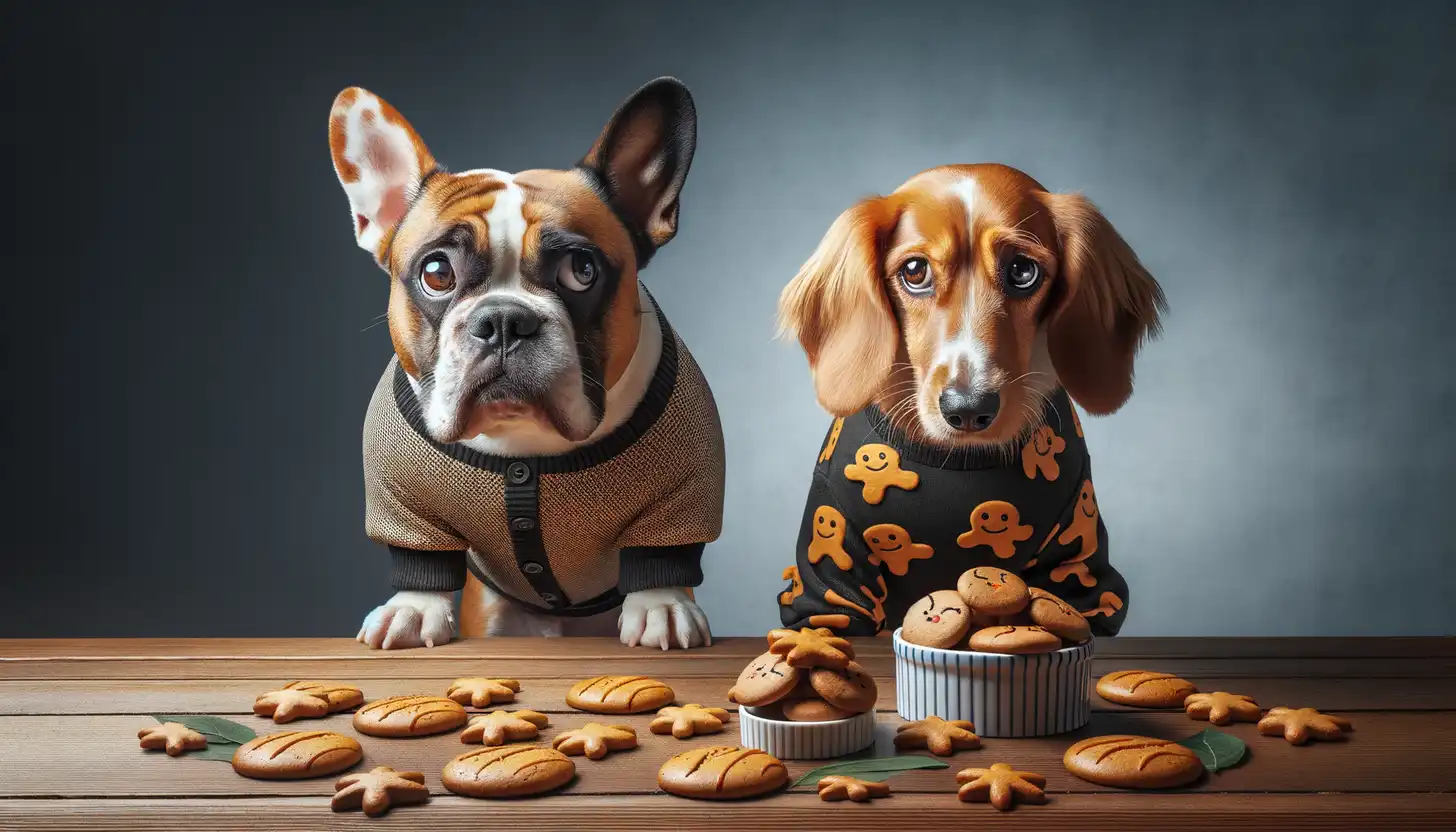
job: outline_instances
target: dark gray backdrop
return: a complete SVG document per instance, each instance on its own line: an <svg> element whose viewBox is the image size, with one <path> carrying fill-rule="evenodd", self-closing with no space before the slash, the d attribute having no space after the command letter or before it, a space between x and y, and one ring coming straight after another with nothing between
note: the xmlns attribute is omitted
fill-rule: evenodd
<svg viewBox="0 0 1456 832"><path fill-rule="evenodd" d="M1115 558L1134 589L1129 634L1450 634L1454 633L1453 302L1453 5L1448 3L728 3L302 4L309 6L7 3L5 33L7 205L2 331L8 388L0 415L4 574L0 578L0 636L352 635L366 609L386 597L385 558L362 534L360 427L366 401L391 348L382 325L387 280L356 247L326 149L326 111L339 88L363 84L401 108L449 167L569 166L627 92L659 73L683 77L698 98L701 143L683 201L683 229L645 276L705 369L721 407L731 457L725 535L708 550L704 604L719 634L757 634L772 626L812 461L825 430L798 347L771 341L776 296L840 209L934 164L995 160L1022 167L1053 189L1081 189L1101 205L1161 280L1173 306L1166 337L1146 352L1134 401L1114 418L1086 421Z"/></svg>

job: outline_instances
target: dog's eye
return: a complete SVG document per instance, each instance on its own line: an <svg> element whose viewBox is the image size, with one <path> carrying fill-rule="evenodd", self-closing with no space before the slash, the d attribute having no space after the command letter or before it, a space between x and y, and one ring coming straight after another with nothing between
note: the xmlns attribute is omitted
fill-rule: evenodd
<svg viewBox="0 0 1456 832"><path fill-rule="evenodd" d="M1042 276L1042 271L1040 266L1036 261L1025 255L1017 254L1005 262L1002 278L1008 292L1020 295L1030 294L1040 283Z"/></svg>
<svg viewBox="0 0 1456 832"><path fill-rule="evenodd" d="M421 286L428 295L437 297L446 295L453 291L456 285L456 277L448 258L443 255L433 255L421 264L419 279Z"/></svg>
<svg viewBox="0 0 1456 832"><path fill-rule="evenodd" d="M562 258L557 270L557 283L563 287L575 292L584 292L596 282L600 269L593 255L585 250L577 249Z"/></svg>
<svg viewBox="0 0 1456 832"><path fill-rule="evenodd" d="M900 268L898 274L900 279L907 290L914 294L926 294L932 292L934 288L932 272L928 261L922 258L912 258L904 263Z"/></svg>

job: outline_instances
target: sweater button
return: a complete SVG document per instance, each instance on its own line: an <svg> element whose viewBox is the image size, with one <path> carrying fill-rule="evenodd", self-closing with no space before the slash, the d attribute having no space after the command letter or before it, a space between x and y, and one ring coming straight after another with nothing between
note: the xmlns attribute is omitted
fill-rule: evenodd
<svg viewBox="0 0 1456 832"><path fill-rule="evenodd" d="M512 520L511 525L512 530L520 532L527 532L536 529L536 522L532 518L524 517L520 517Z"/></svg>
<svg viewBox="0 0 1456 832"><path fill-rule="evenodd" d="M522 564L522 570L529 575L537 575L543 573L543 565L534 561L527 561ZM546 599L550 601L551 597Z"/></svg>
<svg viewBox="0 0 1456 832"><path fill-rule="evenodd" d="M541 598L549 604L555 604L559 598L555 594L547 592L549 593L541 593Z"/></svg>
<svg viewBox="0 0 1456 832"><path fill-rule="evenodd" d="M523 484L529 481L531 477L531 470L527 464L520 462L516 462L509 465L507 469L507 477L510 483L517 485Z"/></svg>

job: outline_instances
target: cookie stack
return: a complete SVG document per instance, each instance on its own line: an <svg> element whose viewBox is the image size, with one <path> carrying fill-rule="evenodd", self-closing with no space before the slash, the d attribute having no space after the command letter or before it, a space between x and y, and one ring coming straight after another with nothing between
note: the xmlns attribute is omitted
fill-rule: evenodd
<svg viewBox="0 0 1456 832"><path fill-rule="evenodd" d="M906 613L900 634L903 640L912 644L940 649L967 649L978 652L1022 655L1054 652L1068 646L1086 643L1090 638L1090 628L1085 618L1065 601L1042 589L1029 587L1014 573L995 567L976 567L961 574L955 590L936 591L914 603Z"/></svg>
<svg viewBox="0 0 1456 832"><path fill-rule="evenodd" d="M777 629L768 634L769 651L754 659L743 671L729 694L730 701L756 709L759 717L796 722L824 722L844 719L873 710L878 697L877 684L854 660L855 654L852 645L826 628L798 630Z"/></svg>

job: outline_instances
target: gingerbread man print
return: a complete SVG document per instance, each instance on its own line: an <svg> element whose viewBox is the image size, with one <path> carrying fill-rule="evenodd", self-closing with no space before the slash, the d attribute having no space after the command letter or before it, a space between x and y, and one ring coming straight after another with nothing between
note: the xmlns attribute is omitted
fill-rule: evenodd
<svg viewBox="0 0 1456 832"><path fill-rule="evenodd" d="M817 462L822 463L828 461L832 456L837 445L843 427L844 419L841 417L834 420L831 427L827 441L819 456Z"/></svg>
<svg viewBox="0 0 1456 832"><path fill-rule="evenodd" d="M1090 619L1102 615L1110 618L1123 608L1124 603L1114 592L1104 592L1099 596L1098 607L1082 612L1083 617Z"/></svg>
<svg viewBox="0 0 1456 832"><path fill-rule="evenodd" d="M779 595L780 604L786 606L791 605L794 600L803 594L804 586L797 566L789 566L782 572L782 578L791 581L791 585L789 589Z"/></svg>
<svg viewBox="0 0 1456 832"><path fill-rule="evenodd" d="M1008 502L994 500L981 503L975 508L970 517L970 531L961 534L956 541L961 548L972 548L983 545L990 547L998 558L1012 558L1016 552L1016 544L1029 539L1033 533L1033 526L1021 524L1018 509Z"/></svg>
<svg viewBox="0 0 1456 832"><path fill-rule="evenodd" d="M1029 441L1023 446L1021 454L1024 472L1028 479L1036 479L1039 472L1049 481L1056 481L1061 470L1055 456L1066 450L1066 442L1049 426L1044 425L1036 430Z"/></svg>
<svg viewBox="0 0 1456 832"><path fill-rule="evenodd" d="M1093 485L1090 479L1084 481L1071 520L1066 528L1058 538L1059 543L1065 545L1080 540L1080 553L1054 568L1050 574L1052 581L1061 582L1071 575L1075 575L1084 587L1096 586L1096 580L1090 573L1085 561L1098 550L1098 510Z"/></svg>
<svg viewBox="0 0 1456 832"><path fill-rule="evenodd" d="M811 538L807 551L808 561L815 565L828 556L840 570L847 571L852 568L852 559L843 546L845 535L846 521L842 513L830 506L822 505L815 512Z"/></svg>
<svg viewBox="0 0 1456 832"><path fill-rule="evenodd" d="M914 542L905 528L895 524L886 523L872 526L864 531L863 536L870 551L870 562L874 565L886 564L892 573L898 576L904 576L908 570L910 561L931 558L934 554L934 549L930 545Z"/></svg>
<svg viewBox="0 0 1456 832"><path fill-rule="evenodd" d="M863 483L862 496L867 504L876 505L881 503L888 488L895 487L912 491L919 485L919 476L916 472L901 470L899 453L890 446L882 444L869 444L860 447L856 452L855 461L845 467L844 474L847 479Z"/></svg>

